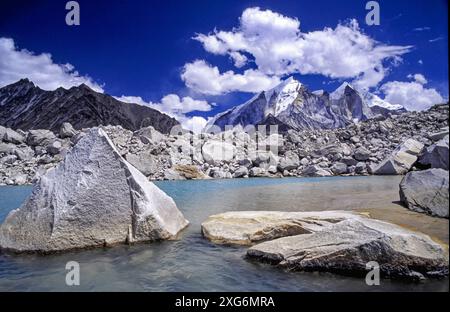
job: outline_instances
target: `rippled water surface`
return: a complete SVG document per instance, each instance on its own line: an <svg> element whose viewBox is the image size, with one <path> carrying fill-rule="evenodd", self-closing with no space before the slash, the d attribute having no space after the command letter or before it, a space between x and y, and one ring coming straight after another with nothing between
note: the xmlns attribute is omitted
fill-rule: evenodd
<svg viewBox="0 0 450 312"><path fill-rule="evenodd" d="M358 177L346 178L334 177L310 179L289 178L277 179L250 179L156 182L158 186L174 198L179 208L190 222L190 226L183 232L180 240L73 252L48 256L0 254L0 291L214 291L426 291L448 291L448 280L431 280L417 284L398 281L382 280L381 286L366 286L363 279L347 277L325 273L307 273L289 272L267 265L244 260L246 248L217 246L203 239L200 233L200 223L210 215L231 210L283 210L288 211L350 209L360 209L377 213L379 217L388 219L396 216L405 222L411 219L410 226L427 227L442 240L448 240L448 221L430 219L410 213L395 203L398 193L399 177ZM18 207L30 193L32 187L4 186L0 188L0 223L10 210ZM66 263L73 260L81 264L81 285L74 287L65 286Z"/></svg>

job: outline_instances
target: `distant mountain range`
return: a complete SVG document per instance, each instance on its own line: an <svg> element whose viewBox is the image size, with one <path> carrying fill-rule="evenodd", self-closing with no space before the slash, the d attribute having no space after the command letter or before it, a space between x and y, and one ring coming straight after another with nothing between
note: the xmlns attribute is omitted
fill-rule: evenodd
<svg viewBox="0 0 450 312"><path fill-rule="evenodd" d="M397 114L406 111L401 105L393 105L381 99L377 95L367 92L358 90L346 82L330 94L322 90L311 92L300 82L291 77L269 91L264 91L256 95L245 103L218 114L208 122L206 128L216 125L223 130L226 125L238 126L259 125L270 125L275 124L279 126L280 132L289 129L328 129L344 127L349 124L369 119L377 115Z"/></svg>
<svg viewBox="0 0 450 312"><path fill-rule="evenodd" d="M23 79L0 89L0 125L15 129L27 130L32 129L48 129L58 132L63 122L70 122L77 129L92 127L100 125L119 125L130 130L136 130L142 127L151 125L157 130L163 133L168 133L173 126L179 125L178 121L150 107L122 102L109 95L96 92L84 84L69 89L59 88L53 91L42 90L27 79Z"/></svg>
<svg viewBox="0 0 450 312"><path fill-rule="evenodd" d="M77 129L92 127L102 125L119 125L132 131L150 125L162 133L168 133L173 126L179 125L178 121L159 111L146 106L122 102L109 95L96 92L83 84L69 89L59 88L53 91L42 90L26 78L0 89L0 125L15 129L49 129L58 132L63 122L69 122ZM259 125L279 125L279 131L310 129L330 129L344 127L350 124L372 118L377 115L397 114L406 111L401 105L393 105L381 99L377 95L356 89L346 82L330 94L322 90L311 92L300 82L290 77L274 88L257 94L245 103L218 114L209 121L206 128L216 125L223 130L226 125L236 126Z"/></svg>

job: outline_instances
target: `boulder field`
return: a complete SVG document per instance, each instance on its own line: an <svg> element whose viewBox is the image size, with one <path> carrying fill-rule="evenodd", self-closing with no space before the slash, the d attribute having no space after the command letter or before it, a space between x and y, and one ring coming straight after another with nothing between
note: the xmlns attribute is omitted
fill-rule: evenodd
<svg viewBox="0 0 450 312"><path fill-rule="evenodd" d="M245 132L238 128L219 133L209 133L193 134L184 130L169 134L162 134L150 126L134 131L128 130L120 126L106 126L102 127L116 147L119 154L151 180L266 177L306 177L345 176L379 174L404 174L412 170L426 168L440 168L448 170L448 104L434 106L426 112L408 112L381 118L375 118L348 125L344 128L332 129L291 130L278 134ZM0 185L31 184L36 176L57 165L82 136L88 132L89 128L75 130L69 123L64 123L57 133L45 129L23 131L18 129L14 130L0 126ZM184 166L190 166L187 173Z"/></svg>

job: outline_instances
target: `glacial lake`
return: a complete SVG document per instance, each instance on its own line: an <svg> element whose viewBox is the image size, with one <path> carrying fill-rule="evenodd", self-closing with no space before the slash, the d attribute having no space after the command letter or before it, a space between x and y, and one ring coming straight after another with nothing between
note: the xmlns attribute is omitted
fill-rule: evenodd
<svg viewBox="0 0 450 312"><path fill-rule="evenodd" d="M246 248L213 245L201 236L200 224L210 215L227 211L250 210L272 210L295 211L320 210L355 210L368 213L373 217L390 221L415 230L423 231L444 244L448 244L448 220L430 217L410 211L398 204L398 183L402 177L333 177L329 178L292 178L274 179L266 178L219 180L179 181L161 181L155 183L173 198L190 223L178 240L128 246L124 245L111 248L102 248L45 256L0 254L0 291L449 291L449 280L428 280L419 283L382 279L380 286L367 286L363 278L348 277L326 273L289 272L269 265L249 261L244 258ZM0 186L0 223L4 220L9 211L18 207L31 192L31 186ZM65 286L66 271L65 266L68 261L77 261L80 265L80 286Z"/></svg>

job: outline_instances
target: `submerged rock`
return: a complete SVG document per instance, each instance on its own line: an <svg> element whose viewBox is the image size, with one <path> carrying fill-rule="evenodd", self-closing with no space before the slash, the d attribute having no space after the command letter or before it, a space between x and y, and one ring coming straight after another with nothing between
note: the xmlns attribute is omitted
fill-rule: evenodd
<svg viewBox="0 0 450 312"><path fill-rule="evenodd" d="M435 216L449 218L449 172L442 169L429 169L422 171L409 172L403 179L400 184L400 200L411 210L426 213Z"/></svg>
<svg viewBox="0 0 450 312"><path fill-rule="evenodd" d="M302 271L326 271L354 275L364 275L370 270L365 267L368 262L375 261L380 265L380 272L382 276L400 277L415 279L418 273L435 277L448 275L448 255L444 248L423 234L413 232L392 224L363 217L345 220L325 228L321 231L310 234L295 235L261 243L250 248L247 252L247 257L274 264L288 269Z"/></svg>
<svg viewBox="0 0 450 312"><path fill-rule="evenodd" d="M202 234L209 240L215 243L224 244L251 245L258 242L269 240L281 237L302 234L317 232L328 226L341 221L358 217L358 215L348 212L331 211L315 212L291 212L269 211L238 211L234 212L228 212L211 216L207 220L202 223Z"/></svg>
<svg viewBox="0 0 450 312"><path fill-rule="evenodd" d="M19 209L11 211L0 228L0 248L21 252L49 252L130 242L149 241L174 238L180 230L187 226L188 222L177 208L175 202L136 169L122 158L104 131L94 127L84 136L57 167L49 170L36 184L31 195Z"/></svg>

